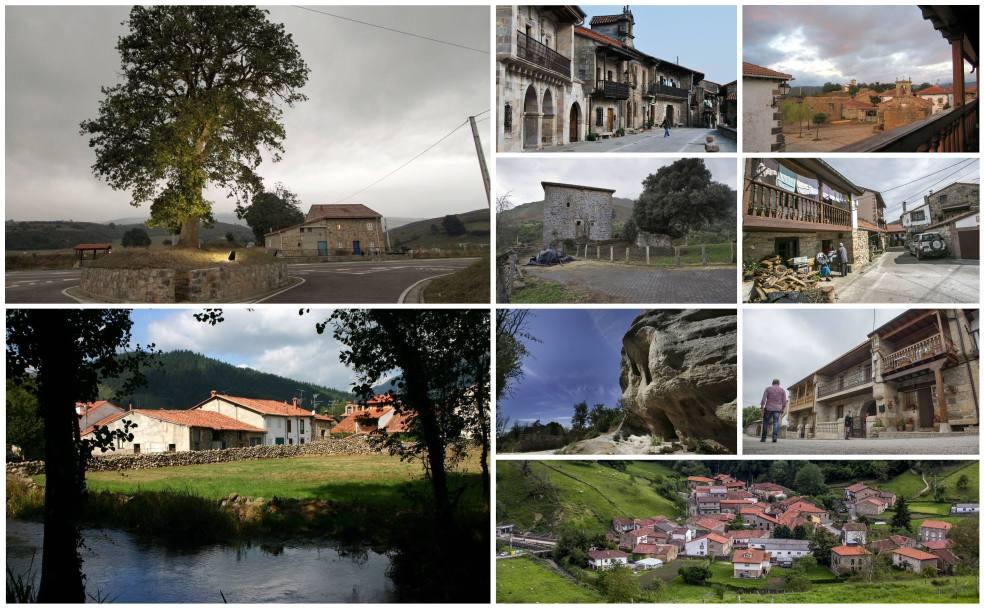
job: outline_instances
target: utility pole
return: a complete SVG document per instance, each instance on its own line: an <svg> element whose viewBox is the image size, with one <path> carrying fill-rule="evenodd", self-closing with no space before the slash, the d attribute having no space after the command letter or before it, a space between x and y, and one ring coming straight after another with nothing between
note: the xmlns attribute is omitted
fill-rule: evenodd
<svg viewBox="0 0 984 608"><path fill-rule="evenodd" d="M472 132L485 189L487 197L488 206L491 207L490 183L490 179L485 159L482 148L479 134L474 116L469 116L469 120Z"/></svg>
<svg viewBox="0 0 984 608"><path fill-rule="evenodd" d="M383 219L383 226L386 243L386 251L389 252L391 251L390 236L388 229L388 223L385 217Z"/></svg>

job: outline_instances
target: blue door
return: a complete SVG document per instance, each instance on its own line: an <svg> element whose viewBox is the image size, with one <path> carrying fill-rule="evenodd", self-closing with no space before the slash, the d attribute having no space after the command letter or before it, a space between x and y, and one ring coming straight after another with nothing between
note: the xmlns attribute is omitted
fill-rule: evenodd
<svg viewBox="0 0 984 608"><path fill-rule="evenodd" d="M353 255L361 255L360 241L356 240L357 241L353 241Z"/></svg>
<svg viewBox="0 0 984 608"><path fill-rule="evenodd" d="M327 255L328 251L328 245L327 241L318 241L318 255L323 256Z"/></svg>

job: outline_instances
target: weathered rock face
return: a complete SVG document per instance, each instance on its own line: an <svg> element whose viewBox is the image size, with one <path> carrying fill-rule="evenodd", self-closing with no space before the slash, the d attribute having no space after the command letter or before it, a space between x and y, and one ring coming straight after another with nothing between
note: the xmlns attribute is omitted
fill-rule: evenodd
<svg viewBox="0 0 984 608"><path fill-rule="evenodd" d="M734 454L737 446L736 416L737 408L737 317L734 309L652 310L636 318L624 337L620 381L627 427L662 437L664 441L678 439L698 451L714 451L715 442Z"/></svg>

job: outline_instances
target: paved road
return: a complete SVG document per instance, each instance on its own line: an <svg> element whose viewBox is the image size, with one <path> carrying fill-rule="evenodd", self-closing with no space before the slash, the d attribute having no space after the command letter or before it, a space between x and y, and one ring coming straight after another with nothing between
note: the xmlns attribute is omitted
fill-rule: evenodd
<svg viewBox="0 0 984 608"><path fill-rule="evenodd" d="M369 262L337 262L288 265L289 275L305 279L305 283L261 301L272 303L395 303L404 291L420 280L455 272L472 264L476 258L454 258ZM11 272L6 273L6 303L76 303L74 299L64 295L61 290L78 285L81 271L77 270L50 270Z"/></svg>
<svg viewBox="0 0 984 608"><path fill-rule="evenodd" d="M523 267L532 274L540 279L556 281L568 286L603 293L614 302L645 304L650 303L674 303L681 304L704 303L736 303L736 270L732 268L659 269L652 267L581 261L577 261L562 266L544 267Z"/></svg>
<svg viewBox="0 0 984 608"><path fill-rule="evenodd" d="M979 454L979 435L958 436L947 436L944 440L932 438L880 439L824 440L808 439L781 439L775 445L770 440L762 444L759 439L743 435L743 455L771 455L775 456L796 455L816 455L825 457L831 455L935 455Z"/></svg>
<svg viewBox="0 0 984 608"><path fill-rule="evenodd" d="M736 142L723 137L717 131L703 128L672 128L670 137L663 137L663 129L653 129L647 132L629 135L619 138L612 137L592 142L585 141L564 145L545 148L544 152L636 152L640 153L659 152L704 153L704 136L712 135L719 146L721 152L736 152Z"/></svg>
<svg viewBox="0 0 984 608"><path fill-rule="evenodd" d="M62 290L78 285L82 270L72 269L70 270L47 270L15 271L7 272L5 278L5 298L7 303L76 303L76 300L62 294Z"/></svg>
<svg viewBox="0 0 984 608"><path fill-rule="evenodd" d="M958 260L947 258L918 260L904 251L889 251L879 256L873 265L853 278L850 274L844 282L836 287L839 303L976 303L980 301L979 260Z"/></svg>

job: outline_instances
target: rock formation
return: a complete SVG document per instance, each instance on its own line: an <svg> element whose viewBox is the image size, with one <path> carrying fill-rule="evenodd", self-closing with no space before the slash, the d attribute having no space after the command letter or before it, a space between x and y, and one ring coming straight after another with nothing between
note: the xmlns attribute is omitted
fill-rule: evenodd
<svg viewBox="0 0 984 608"><path fill-rule="evenodd" d="M736 452L737 442L736 418L737 408L737 317L734 309L692 309L688 310L655 310L644 313L635 319L623 339L622 361L620 379L626 431L634 433L644 432L667 441L679 440L691 450L701 452Z"/></svg>

